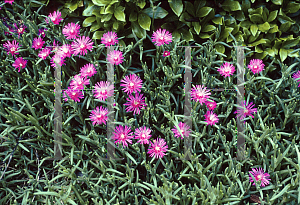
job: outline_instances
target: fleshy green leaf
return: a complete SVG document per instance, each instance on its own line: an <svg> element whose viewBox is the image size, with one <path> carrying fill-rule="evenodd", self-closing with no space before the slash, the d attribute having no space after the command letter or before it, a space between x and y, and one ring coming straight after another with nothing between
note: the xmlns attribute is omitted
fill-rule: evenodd
<svg viewBox="0 0 300 205"><path fill-rule="evenodd" d="M105 6L109 4L111 4L118 1L114 0L113 1L113 2L110 0L92 0L93 3L98 6Z"/></svg>
<svg viewBox="0 0 300 205"><path fill-rule="evenodd" d="M148 31L150 31L151 19L149 16L144 13L140 13L138 16L138 22L140 26L144 29Z"/></svg>
<svg viewBox="0 0 300 205"><path fill-rule="evenodd" d="M125 18L125 14L124 12L125 8L121 6L119 6L115 9L114 14L114 15L117 20L125 22L126 21Z"/></svg>
<svg viewBox="0 0 300 205"><path fill-rule="evenodd" d="M258 28L256 24L252 24L250 27L250 30L253 36L255 36L258 30Z"/></svg>
<svg viewBox="0 0 300 205"><path fill-rule="evenodd" d="M250 44L253 46L256 46L260 44L266 43L266 40L264 39L260 39L260 40Z"/></svg>
<svg viewBox="0 0 300 205"><path fill-rule="evenodd" d="M212 25L206 25L202 30L203 32L207 32L212 31L216 29L216 27Z"/></svg>
<svg viewBox="0 0 300 205"><path fill-rule="evenodd" d="M87 27L91 25L92 25L92 24L96 19L96 17L89 17L85 19L83 23L83 27Z"/></svg>
<svg viewBox="0 0 300 205"><path fill-rule="evenodd" d="M224 53L225 51L225 47L223 45L219 44L217 44L216 46L215 44L216 50L220 53Z"/></svg>
<svg viewBox="0 0 300 205"><path fill-rule="evenodd" d="M201 24L200 26L199 22L194 22L191 24L193 24L195 32L197 33L198 36L201 30Z"/></svg>
<svg viewBox="0 0 300 205"><path fill-rule="evenodd" d="M140 26L137 22L132 22L132 29L135 34L138 38L142 38L146 35L146 31L142 28Z"/></svg>
<svg viewBox="0 0 300 205"><path fill-rule="evenodd" d="M252 15L248 15L250 16L250 20L254 23L262 23L262 19L261 15L257 14L250 14Z"/></svg>
<svg viewBox="0 0 300 205"><path fill-rule="evenodd" d="M203 17L208 15L212 10L212 8L210 7L202 7L199 11L197 17Z"/></svg>
<svg viewBox="0 0 300 205"><path fill-rule="evenodd" d="M101 26L98 22L94 22L91 27L90 30L92 32L93 32L99 29Z"/></svg>
<svg viewBox="0 0 300 205"><path fill-rule="evenodd" d="M216 17L212 19L212 22L219 25L223 25L223 18L221 17Z"/></svg>
<svg viewBox="0 0 300 205"><path fill-rule="evenodd" d="M92 12L95 11L93 10L97 8L95 7L97 6L94 5L90 6L83 11L82 15L85 16L92 16Z"/></svg>
<svg viewBox="0 0 300 205"><path fill-rule="evenodd" d="M169 4L174 13L179 17L181 14L183 10L183 7L182 0L172 0L168 2L170 3Z"/></svg>
<svg viewBox="0 0 300 205"><path fill-rule="evenodd" d="M287 30L291 27L292 23L288 21L282 24L281 25L279 29L282 33L283 32L289 31Z"/></svg>
<svg viewBox="0 0 300 205"><path fill-rule="evenodd" d="M182 36L185 41L189 41L193 40L193 36L191 32L189 30L181 29L180 30L182 34Z"/></svg>
<svg viewBox="0 0 300 205"><path fill-rule="evenodd" d="M263 32L267 32L270 28L270 26L268 22L263 23L265 24L260 24L258 25L258 29Z"/></svg>
<svg viewBox="0 0 300 205"><path fill-rule="evenodd" d="M271 22L276 19L278 12L278 10L274 10L276 11L272 11L269 15L267 21L270 22Z"/></svg>
<svg viewBox="0 0 300 205"><path fill-rule="evenodd" d="M102 37L105 32L106 31L97 31L95 32L94 33L92 39L101 39Z"/></svg>
<svg viewBox="0 0 300 205"><path fill-rule="evenodd" d="M135 12L131 12L129 17L129 21L133 22L131 21L137 21L137 13Z"/></svg>
<svg viewBox="0 0 300 205"><path fill-rule="evenodd" d="M241 10L241 7L239 2L237 1L227 0L222 4L222 8L226 11L234 11Z"/></svg>
<svg viewBox="0 0 300 205"><path fill-rule="evenodd" d="M284 61L287 57L287 50L282 48L279 50L279 52L280 58L283 63Z"/></svg>
<svg viewBox="0 0 300 205"><path fill-rule="evenodd" d="M168 15L168 12L164 9L160 7L155 7L157 8L148 8L143 10L142 12L146 14L151 18L157 19L161 19ZM153 16L154 13L154 18Z"/></svg>
<svg viewBox="0 0 300 205"><path fill-rule="evenodd" d="M273 3L277 5L282 5L283 1L284 0L272 0Z"/></svg>
<svg viewBox="0 0 300 205"><path fill-rule="evenodd" d="M285 10L288 12L286 13L296 13L300 8L300 4L298 3L293 2L289 2Z"/></svg>

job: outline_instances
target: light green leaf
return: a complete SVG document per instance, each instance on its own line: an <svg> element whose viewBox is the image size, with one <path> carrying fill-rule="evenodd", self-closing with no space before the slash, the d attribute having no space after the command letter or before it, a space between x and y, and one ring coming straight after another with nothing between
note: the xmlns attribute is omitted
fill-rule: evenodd
<svg viewBox="0 0 300 205"><path fill-rule="evenodd" d="M118 30L119 25L118 22L119 21L115 21L113 24L113 28L116 30Z"/></svg>
<svg viewBox="0 0 300 205"><path fill-rule="evenodd" d="M199 11L197 17L203 17L208 15L213 9L210 7L202 7Z"/></svg>
<svg viewBox="0 0 300 205"><path fill-rule="evenodd" d="M291 27L292 23L288 21L282 24L281 25L279 29L282 33L283 32L289 31L287 30Z"/></svg>
<svg viewBox="0 0 300 205"><path fill-rule="evenodd" d="M291 184L289 184L283 188L277 195L273 196L270 200L272 202L274 202L274 200L280 197L285 193L286 193L289 188L290 188Z"/></svg>
<svg viewBox="0 0 300 205"><path fill-rule="evenodd" d="M92 39L101 39L101 38L105 32L106 31L96 31L93 35Z"/></svg>
<svg viewBox="0 0 300 205"><path fill-rule="evenodd" d="M219 25L223 25L223 17L214 17L212 20L212 22Z"/></svg>
<svg viewBox="0 0 300 205"><path fill-rule="evenodd" d="M222 4L222 8L226 11L234 11L241 10L241 7L239 2L237 1L227 0Z"/></svg>
<svg viewBox="0 0 300 205"><path fill-rule="evenodd" d="M269 15L267 21L270 22L271 22L276 19L278 11L279 10L274 10L276 11L272 11Z"/></svg>
<svg viewBox="0 0 300 205"><path fill-rule="evenodd" d="M216 46L215 44L216 50L220 53L224 53L225 51L225 47L223 45L219 44L217 44Z"/></svg>
<svg viewBox="0 0 300 205"><path fill-rule="evenodd" d="M260 40L250 44L253 46L256 46L260 44L266 43L266 40L264 39L260 39Z"/></svg>
<svg viewBox="0 0 300 205"><path fill-rule="evenodd" d="M282 47L284 48L288 48L293 47L299 44L299 39L300 41L299 36L298 38L290 40L285 40L287 41L283 42Z"/></svg>
<svg viewBox="0 0 300 205"><path fill-rule="evenodd" d="M97 8L95 7L97 6L94 5L90 6L83 11L82 15L85 16L92 16L92 12L95 11L93 10Z"/></svg>
<svg viewBox="0 0 300 205"><path fill-rule="evenodd" d="M284 61L287 57L287 50L282 48L280 48L279 53L281 61L284 62Z"/></svg>
<svg viewBox="0 0 300 205"><path fill-rule="evenodd" d="M92 24L96 19L96 17L89 17L85 19L83 23L83 27L87 27L91 25L92 25Z"/></svg>
<svg viewBox="0 0 300 205"><path fill-rule="evenodd" d="M194 22L191 24L193 24L195 32L197 33L198 36L201 30L201 24L200 26L199 22Z"/></svg>
<svg viewBox="0 0 300 205"><path fill-rule="evenodd" d="M283 1L284 0L272 0L273 3L277 5L282 5Z"/></svg>
<svg viewBox="0 0 300 205"><path fill-rule="evenodd" d="M216 27L212 25L206 25L202 30L203 32L207 32L212 31L216 29Z"/></svg>
<svg viewBox="0 0 300 205"><path fill-rule="evenodd" d="M250 14L252 15L248 15L250 16L250 20L254 23L262 23L262 16L259 14Z"/></svg>
<svg viewBox="0 0 300 205"><path fill-rule="evenodd" d="M279 31L279 30L277 25L276 25L268 31L270 32L268 33L275 33Z"/></svg>
<svg viewBox="0 0 300 205"><path fill-rule="evenodd" d="M289 2L285 10L288 12L286 13L296 13L300 8L300 4L298 3L293 2Z"/></svg>
<svg viewBox="0 0 300 205"><path fill-rule="evenodd" d="M256 24L252 24L250 27L250 30L253 36L255 36L258 30L258 28Z"/></svg>
<svg viewBox="0 0 300 205"><path fill-rule="evenodd" d="M151 18L157 19L161 19L168 15L168 12L164 9L160 7L157 7L153 8L148 8L141 11L146 14ZM153 16L154 13L154 18Z"/></svg>
<svg viewBox="0 0 300 205"><path fill-rule="evenodd" d="M182 0L172 0L168 2L170 3L169 4L174 13L179 17L181 14L183 10L183 7Z"/></svg>
<svg viewBox="0 0 300 205"><path fill-rule="evenodd" d="M142 9L145 7L146 3L145 1L143 2L137 2L136 4Z"/></svg>
<svg viewBox="0 0 300 205"><path fill-rule="evenodd" d="M263 23L265 24L260 24L258 25L258 29L263 32L267 32L270 28L270 26L268 22Z"/></svg>
<svg viewBox="0 0 300 205"><path fill-rule="evenodd" d="M115 10L114 15L117 20L125 22L126 21L125 18L125 13L124 12L125 8L121 6L118 6Z"/></svg>
<svg viewBox="0 0 300 205"><path fill-rule="evenodd" d="M105 6L111 3L111 0L92 0L93 3L98 6Z"/></svg>
<svg viewBox="0 0 300 205"><path fill-rule="evenodd" d="M138 22L140 26L144 29L148 31L150 31L151 19L149 16L144 13L140 13L138 16Z"/></svg>
<svg viewBox="0 0 300 205"><path fill-rule="evenodd" d="M90 30L92 32L93 32L99 29L101 26L98 22L94 22L91 27Z"/></svg>
<svg viewBox="0 0 300 205"><path fill-rule="evenodd" d="M132 30L138 38L144 38L142 37L146 36L146 30L142 29L137 22L132 22Z"/></svg>

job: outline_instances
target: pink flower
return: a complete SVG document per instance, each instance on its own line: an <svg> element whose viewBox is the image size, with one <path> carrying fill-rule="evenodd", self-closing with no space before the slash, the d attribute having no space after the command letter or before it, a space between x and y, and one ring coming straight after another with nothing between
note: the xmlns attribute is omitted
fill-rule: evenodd
<svg viewBox="0 0 300 205"><path fill-rule="evenodd" d="M59 48L57 53L63 57L63 58L70 57L71 57L72 53L73 53L71 47L71 45L67 44L65 44Z"/></svg>
<svg viewBox="0 0 300 205"><path fill-rule="evenodd" d="M110 85L110 82L101 81L96 84L98 85L95 85L93 92L94 93L94 97L102 101L105 101L108 96L113 96L114 92L114 84Z"/></svg>
<svg viewBox="0 0 300 205"><path fill-rule="evenodd" d="M183 136L188 137L189 137L189 135L191 131L189 131L187 130L191 128L190 127L184 123L180 122L178 125L183 135L182 137L180 133L177 129L175 125L173 130L172 128L172 132L173 132L175 137L177 137L177 138L181 136L181 139L183 139Z"/></svg>
<svg viewBox="0 0 300 205"><path fill-rule="evenodd" d="M111 46L115 44L116 43L118 43L117 36L117 34L116 33L111 31L111 32L108 31L107 33L103 34L103 37L101 39L101 43L106 45L104 46L106 47Z"/></svg>
<svg viewBox="0 0 300 205"><path fill-rule="evenodd" d="M131 144L132 144L132 140L131 139L135 136L132 136L132 132L130 132L131 127L127 127L125 124L125 129L123 126L119 125L117 128L116 126L115 133L113 133L113 139L115 139L115 144L123 142L121 143L123 143L123 147L128 147L128 146L127 142Z"/></svg>
<svg viewBox="0 0 300 205"><path fill-rule="evenodd" d="M37 38L34 38L32 45L32 48L36 49L34 50L41 49L42 48L44 43L45 43L41 37Z"/></svg>
<svg viewBox="0 0 300 205"><path fill-rule="evenodd" d="M12 6L12 3L15 1L13 0L4 0L4 3L10 3Z"/></svg>
<svg viewBox="0 0 300 205"><path fill-rule="evenodd" d="M149 144L149 138L151 137L150 132L151 134L151 130L150 129L145 127L145 126L137 128L135 130L135 137L136 135L135 139L140 139L136 142L138 143L143 144Z"/></svg>
<svg viewBox="0 0 300 205"><path fill-rule="evenodd" d="M146 153L150 154L150 157L161 158L165 155L167 155L164 153L168 151L168 145L166 145L166 143L164 139L160 138L156 139L158 140L153 140L154 143L150 142L152 144L149 147L148 152Z"/></svg>
<svg viewBox="0 0 300 205"><path fill-rule="evenodd" d="M14 27L15 27L18 34L18 36L19 36L25 32L25 28L28 28L24 25L18 25L21 27L18 28L16 23L14 23Z"/></svg>
<svg viewBox="0 0 300 205"><path fill-rule="evenodd" d="M165 30L164 28L162 32L160 27L156 32L154 32L151 38L152 38L152 42L155 42L155 45L160 46L166 44L164 43L169 44L171 41L172 43L172 34L167 31L166 32L166 28Z"/></svg>
<svg viewBox="0 0 300 205"><path fill-rule="evenodd" d="M217 104L213 99L213 102L207 101L205 103L208 109L213 111L216 107L217 105Z"/></svg>
<svg viewBox="0 0 300 205"><path fill-rule="evenodd" d="M206 90L206 86L205 88L204 85L196 85L196 88L192 88L191 91L191 99L197 101L201 103L199 104L205 103L211 94L209 90ZM204 86L204 90L203 88Z"/></svg>
<svg viewBox="0 0 300 205"><path fill-rule="evenodd" d="M254 74L258 73L264 70L265 69L263 69L265 65L264 65L262 60L260 59L253 59L250 61L250 65L249 63L248 67L253 73Z"/></svg>
<svg viewBox="0 0 300 205"><path fill-rule="evenodd" d="M59 64L60 66L65 65L67 65L63 62L65 62L64 58L61 56L57 54L56 54L51 58L50 62L52 67L56 68L56 66L55 62Z"/></svg>
<svg viewBox="0 0 300 205"><path fill-rule="evenodd" d="M38 35L42 35L43 39L45 36L45 31L47 31L47 29L39 29L39 31Z"/></svg>
<svg viewBox="0 0 300 205"><path fill-rule="evenodd" d="M12 27L8 26L6 27L8 28L10 32L15 33L15 31ZM5 31L4 34L7 35L12 35L10 33Z"/></svg>
<svg viewBox="0 0 300 205"><path fill-rule="evenodd" d="M82 91L78 89L74 89L70 87L67 88L69 89L65 91L65 94L67 94L67 96L69 96L73 101L80 102L80 99L84 98L83 91ZM66 96L66 95L64 96L65 98ZM67 101L66 99L65 101Z"/></svg>
<svg viewBox="0 0 300 205"><path fill-rule="evenodd" d="M204 115L205 117L205 121L208 123L207 126L210 125L212 126L213 125L219 121L218 116L211 111L206 111L208 112Z"/></svg>
<svg viewBox="0 0 300 205"><path fill-rule="evenodd" d="M91 51L93 47L93 41L92 43L90 38L89 40L89 37L82 36L80 37L74 40L76 41L72 43L72 48L75 56L76 55L80 53L80 55L84 55L88 52L86 51L89 50Z"/></svg>
<svg viewBox="0 0 300 205"><path fill-rule="evenodd" d="M107 56L107 60L113 65L118 65L123 62L124 56L123 58L122 53L123 52L119 51L113 50L115 51L111 51Z"/></svg>
<svg viewBox="0 0 300 205"><path fill-rule="evenodd" d="M8 50L7 54L9 55L9 53L11 53L13 57L15 54L19 54L18 53L17 51L19 47L19 43L15 40L13 40L12 43L9 41L8 41L2 46L4 47Z"/></svg>
<svg viewBox="0 0 300 205"><path fill-rule="evenodd" d="M18 70L19 73L22 67L23 70L26 66L27 62L27 60L24 60L22 57L18 57L12 65L13 66L16 68L20 68Z"/></svg>
<svg viewBox="0 0 300 205"><path fill-rule="evenodd" d="M246 101L244 100L241 104L242 108L240 108L238 107L236 111L235 110L234 114L238 113L239 114L235 117L240 117L240 120L242 120L247 116L251 116L253 119L254 117L252 114L252 113L257 112L257 108L253 108L254 104L252 102L248 105L246 107Z"/></svg>
<svg viewBox="0 0 300 205"><path fill-rule="evenodd" d="M223 64L218 70L221 75L225 77L229 77L231 74L232 76L235 71L235 67L229 63L227 62Z"/></svg>
<svg viewBox="0 0 300 205"><path fill-rule="evenodd" d="M271 182L267 181L272 179L267 179L271 176L267 173L264 173L264 169L260 168L259 169L259 170L252 168L252 171L248 171L252 174L256 181L257 181L261 180L261 184L260 186L264 187L270 183ZM249 181L254 183L251 185L255 185L255 183L250 174L249 175Z"/></svg>
<svg viewBox="0 0 300 205"><path fill-rule="evenodd" d="M300 71L296 71L298 72L294 73L292 77L294 78L295 81L298 77L299 79L300 77ZM296 81L299 82L300 82L300 79L298 80ZM300 83L299 83L298 87L300 87Z"/></svg>
<svg viewBox="0 0 300 205"><path fill-rule="evenodd" d="M76 39L77 37L78 35L79 37L80 31L80 25L76 24L72 22L70 23L64 27L62 32L66 37L66 39Z"/></svg>
<svg viewBox="0 0 300 205"><path fill-rule="evenodd" d="M171 55L170 54L170 52L168 51L164 51L163 56L164 57Z"/></svg>
<svg viewBox="0 0 300 205"><path fill-rule="evenodd" d="M84 85L88 85L90 84L89 79L84 79L86 78L79 75L75 75L70 84L73 89L84 89Z"/></svg>
<svg viewBox="0 0 300 205"><path fill-rule="evenodd" d="M57 11L54 11L52 15L51 12L45 20L47 24L48 23L49 25L48 18L50 18L52 20L53 24L58 25L63 19L61 17L61 12Z"/></svg>
<svg viewBox="0 0 300 205"><path fill-rule="evenodd" d="M81 76L85 77L89 76L87 77L91 77L97 73L97 72L93 64L89 63L90 64L87 64L83 67L80 69Z"/></svg>
<svg viewBox="0 0 300 205"><path fill-rule="evenodd" d="M107 113L108 115L108 110L107 108L103 108L101 105L100 108L98 107L92 111L90 117L91 121L93 121L93 125L94 127L96 123L97 124L99 125L103 123L106 125L107 120L108 118Z"/></svg>
<svg viewBox="0 0 300 205"><path fill-rule="evenodd" d="M54 51L54 53L58 52L60 48L60 47L59 43L61 42L57 42L57 45L54 38L52 49L51 51Z"/></svg>
<svg viewBox="0 0 300 205"><path fill-rule="evenodd" d="M128 75L124 77L125 78L120 81L125 83L121 84L120 85L120 86L124 86L125 88L121 89L128 94L129 93L131 94L133 92L141 92L140 88L142 87L142 83L143 84L141 79L135 74L130 74L128 78Z"/></svg>
<svg viewBox="0 0 300 205"><path fill-rule="evenodd" d="M50 52L51 52L49 48L45 48L39 52L38 56L44 60L49 56Z"/></svg>
<svg viewBox="0 0 300 205"><path fill-rule="evenodd" d="M129 97L129 98L130 99L126 98L128 102L123 105L127 105L128 107L126 108L126 112L130 111L128 112L134 111L133 115L134 114L136 113L140 114L140 109L144 109L144 106L146 106L145 102L144 104L144 99L143 94L139 95L139 93L135 93L135 97L134 98L131 94Z"/></svg>

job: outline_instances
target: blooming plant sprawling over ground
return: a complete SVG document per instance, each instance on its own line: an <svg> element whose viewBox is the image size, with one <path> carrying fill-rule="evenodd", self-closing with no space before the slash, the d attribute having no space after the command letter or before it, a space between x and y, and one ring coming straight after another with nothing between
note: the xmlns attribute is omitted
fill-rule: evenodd
<svg viewBox="0 0 300 205"><path fill-rule="evenodd" d="M234 113L236 114L237 113L239 114L235 117L240 117L240 119L241 121L248 116L251 116L253 119L254 117L252 114L252 113L257 112L257 108L253 108L255 104L254 105L252 101L249 105L247 105L245 99L242 103L241 101L241 107L238 107L236 111ZM244 122L245 124L245 121Z"/></svg>
<svg viewBox="0 0 300 205"><path fill-rule="evenodd" d="M184 135L185 137L189 137L189 135L191 131L188 131L190 128L187 124L180 122L178 125L181 131L183 136L182 137L181 135L179 131L179 129L178 131L175 125L174 128L172 130L174 134L174 136L178 138L179 137L181 137L182 140Z"/></svg>
<svg viewBox="0 0 300 205"><path fill-rule="evenodd" d="M151 38L152 38L152 42L156 43L155 44L155 45L160 46L166 44L170 44L168 43L172 42L172 34L167 31L166 30L166 29L161 30L161 28L160 28L155 32L154 32Z"/></svg>
<svg viewBox="0 0 300 205"><path fill-rule="evenodd" d="M120 81L124 83L119 85L121 86L125 86L124 87L122 90L128 94L132 94L132 92L141 92L140 88L141 88L143 83L141 79L135 74L130 74L128 77L128 75L124 77L125 78Z"/></svg>
<svg viewBox="0 0 300 205"><path fill-rule="evenodd" d="M105 47L112 46L116 44L117 42L118 44L117 35L116 33L111 31L112 32L108 32L102 35L104 36L101 39L101 43L105 45Z"/></svg>
<svg viewBox="0 0 300 205"><path fill-rule="evenodd" d="M211 94L209 90L206 90L206 86L205 88L204 85L196 85L196 87L192 88L191 91L191 99L196 101L200 102L201 105L206 102L209 97Z"/></svg>
<svg viewBox="0 0 300 205"><path fill-rule="evenodd" d="M152 144L149 147L148 153L150 154L150 157L161 158L165 155L166 155L166 153L168 149L168 145L166 145L166 143L164 139L160 138L157 139L152 141L155 143L149 142Z"/></svg>
<svg viewBox="0 0 300 205"><path fill-rule="evenodd" d="M223 64L218 70L222 76L227 77L229 77L231 74L232 76L235 71L235 67L229 63L227 62Z"/></svg>
<svg viewBox="0 0 300 205"><path fill-rule="evenodd" d="M266 65L264 65L262 60L260 59L253 59L250 61L250 65L249 63L248 67L253 73L254 74L258 73L264 70L264 66Z"/></svg>
<svg viewBox="0 0 300 205"><path fill-rule="evenodd" d="M264 173L264 169L260 168L259 169L259 170L252 168L252 171L249 172L252 174L256 181L262 180L261 181L261 182L260 186L264 187L270 183L270 182L268 181L272 179L267 179L271 176L267 173ZM249 181L254 183L253 184L251 184L255 186L255 182L252 178L250 174L249 175Z"/></svg>
<svg viewBox="0 0 300 205"><path fill-rule="evenodd" d="M113 134L114 136L113 137L115 140L116 145L118 143L122 143L124 147L128 147L128 146L127 142L131 144L132 144L132 140L131 140L134 136L131 135L134 133L130 132L131 127L127 127L125 124L125 127L124 127L120 125L121 126L117 126L114 133Z"/></svg>

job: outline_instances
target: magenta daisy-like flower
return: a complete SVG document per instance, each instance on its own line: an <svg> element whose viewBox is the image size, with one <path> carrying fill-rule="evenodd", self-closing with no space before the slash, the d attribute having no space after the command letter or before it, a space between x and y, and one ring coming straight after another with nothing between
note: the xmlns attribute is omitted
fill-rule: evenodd
<svg viewBox="0 0 300 205"><path fill-rule="evenodd" d="M45 31L47 31L47 29L39 29L38 35L40 35L44 38L46 34L45 35Z"/></svg>
<svg viewBox="0 0 300 205"><path fill-rule="evenodd" d="M126 87L122 89L122 90L128 94L128 93L131 94L133 92L141 92L140 88L141 88L143 83L141 79L136 74L132 74L125 76L124 79L123 79L120 81L124 83L119 85Z"/></svg>
<svg viewBox="0 0 300 205"><path fill-rule="evenodd" d="M172 34L167 31L165 30L167 29L163 29L162 32L160 27L156 32L154 32L151 38L152 38L152 42L155 42L155 45L160 46L166 44L164 43L169 44L171 41L172 43Z"/></svg>
<svg viewBox="0 0 300 205"><path fill-rule="evenodd" d="M78 35L79 37L80 31L80 25L76 24L72 22L70 23L64 27L62 32L66 37L66 39L76 39L77 37Z"/></svg>
<svg viewBox="0 0 300 205"><path fill-rule="evenodd" d="M135 131L135 139L140 139L136 142L138 143L143 144L149 144L149 138L151 137L150 132L151 134L151 130L148 128L144 126L142 127L136 128Z"/></svg>
<svg viewBox="0 0 300 205"><path fill-rule="evenodd" d="M204 85L196 85L196 88L193 87L191 90L191 99L197 101L201 103L199 104L205 103L211 94L209 90L206 90L206 86L205 88Z"/></svg>
<svg viewBox="0 0 300 205"><path fill-rule="evenodd" d="M256 181L262 180L261 181L261 185L259 186L264 187L270 183L270 182L268 181L272 179L267 179L271 176L267 173L264 173L264 169L260 168L259 169L259 170L252 168L252 171L248 171L252 174ZM256 186L255 185L255 183L250 174L249 175L249 181L254 183L252 185Z"/></svg>
<svg viewBox="0 0 300 205"><path fill-rule="evenodd" d="M12 3L15 1L13 0L4 0L4 3L10 3L12 6Z"/></svg>
<svg viewBox="0 0 300 205"><path fill-rule="evenodd" d="M297 72L292 75L294 76L292 76L294 80L295 80L299 78L300 78L300 72L300 71L297 71ZM299 82L300 82L300 79L298 80L296 81ZM298 87L300 87L300 83L299 83Z"/></svg>
<svg viewBox="0 0 300 205"><path fill-rule="evenodd" d="M122 53L123 52L119 51L113 50L115 51L112 51L108 54L107 59L112 65L118 65L123 62L124 56L123 58Z"/></svg>
<svg viewBox="0 0 300 205"><path fill-rule="evenodd" d="M80 99L84 98L83 91L82 91L78 89L74 89L70 87L68 87L68 88L65 92L66 95L63 97L65 97L69 96L73 101L80 102Z"/></svg>
<svg viewBox="0 0 300 205"><path fill-rule="evenodd" d="M80 72L81 76L86 77L91 77L97 73L97 71L94 66L94 65L90 63L88 64L87 64L83 67L80 69Z"/></svg>
<svg viewBox="0 0 300 205"><path fill-rule="evenodd" d="M213 102L207 101L206 100L205 104L209 110L213 110L212 111L216 108L217 104L213 99Z"/></svg>
<svg viewBox="0 0 300 205"><path fill-rule="evenodd" d="M205 119L205 122L209 123L207 125L207 126L210 125L212 126L213 125L216 123L218 123L219 119L218 116L211 111L206 111L208 112L204 115Z"/></svg>
<svg viewBox="0 0 300 205"><path fill-rule="evenodd" d="M170 55L170 52L168 51L164 51L163 56L164 57L166 57Z"/></svg>
<svg viewBox="0 0 300 205"><path fill-rule="evenodd" d="M40 37L38 38L34 38L32 45L32 48L36 49L34 50L41 49L42 48L44 43L46 42Z"/></svg>
<svg viewBox="0 0 300 205"><path fill-rule="evenodd" d="M71 87L74 89L84 89L84 85L88 85L90 84L89 79L86 79L86 78L79 75L75 75L71 82L70 83Z"/></svg>
<svg viewBox="0 0 300 205"><path fill-rule="evenodd" d="M23 70L26 66L27 62L27 60L25 60L21 57L18 57L12 65L13 66L17 69L18 67L18 71L19 73L22 67Z"/></svg>
<svg viewBox="0 0 300 205"><path fill-rule="evenodd" d="M48 18L50 18L52 20L53 24L58 25L63 19L61 17L61 12L57 11L54 11L53 14L51 12L45 20L47 24L48 23L49 24Z"/></svg>
<svg viewBox="0 0 300 205"><path fill-rule="evenodd" d="M55 61L58 65L62 66L63 65L67 65L63 62L65 62L64 58L60 55L58 54L56 54L51 58L50 63L52 67L56 68L56 66Z"/></svg>
<svg viewBox="0 0 300 205"><path fill-rule="evenodd" d="M28 28L24 25L18 25L21 27L18 28L16 23L14 23L14 25L15 29L18 34L18 36L19 36L24 33L26 28Z"/></svg>
<svg viewBox="0 0 300 205"><path fill-rule="evenodd" d="M72 53L73 53L71 47L71 45L67 44L65 44L59 48L57 53L63 57L63 58L70 57L71 57Z"/></svg>
<svg viewBox="0 0 300 205"><path fill-rule="evenodd" d="M123 105L127 105L128 107L126 108L126 112L129 112L134 111L133 115L134 114L136 114L136 113L140 114L140 109L145 109L143 108L147 105L144 103L144 99L143 94L135 93L135 97L134 98L131 94L127 100L128 102Z"/></svg>
<svg viewBox="0 0 300 205"><path fill-rule="evenodd" d="M93 125L94 127L96 123L97 124L99 125L103 123L106 125L107 120L108 118L107 113L108 115L108 110L107 108L103 108L101 105L100 108L98 107L91 112L90 117L91 121L93 121Z"/></svg>
<svg viewBox="0 0 300 205"><path fill-rule="evenodd" d="M93 93L94 93L94 97L102 101L105 101L107 97L109 97L113 95L114 93L114 84L110 85L110 82L101 81L97 83L94 88Z"/></svg>
<svg viewBox="0 0 300 205"><path fill-rule="evenodd" d="M38 56L44 60L48 57L51 51L49 48L45 48L39 52Z"/></svg>
<svg viewBox="0 0 300 205"><path fill-rule="evenodd" d="M114 32L110 31L110 32L108 31L107 33L103 34L103 37L101 39L101 43L106 45L104 46L106 47L111 46L116 44L114 43L118 43L117 36L118 35Z"/></svg>
<svg viewBox="0 0 300 205"><path fill-rule="evenodd" d="M15 40L14 39L12 43L9 41L8 41L2 46L6 48L8 52L7 51L8 56L10 52L11 53L13 57L15 54L19 54L18 53L17 51L19 47L19 43Z"/></svg>
<svg viewBox="0 0 300 205"><path fill-rule="evenodd" d="M80 37L74 40L76 41L72 43L72 47L73 49L74 55L76 55L80 53L80 55L84 55L88 52L86 51L89 50L91 51L93 47L93 43L89 37L83 36Z"/></svg>
<svg viewBox="0 0 300 205"><path fill-rule="evenodd" d="M123 126L119 125L119 126L115 128L115 132L113 134L113 139L115 139L115 144L120 143L122 142L123 146L124 147L128 147L128 146L127 142L131 144L132 144L132 140L131 140L134 136L131 135L133 134L130 129L132 128L131 127L127 127L125 124L125 129Z"/></svg>
<svg viewBox="0 0 300 205"><path fill-rule="evenodd" d="M183 135L182 137L179 131L179 129L178 131L175 125L173 129L172 128L172 132L173 132L175 137L177 138L181 136L181 139L183 139L183 136L188 137L189 137L189 135L191 131L188 131L190 128L187 124L180 122L178 125Z"/></svg>
<svg viewBox="0 0 300 205"><path fill-rule="evenodd" d="M166 145L166 143L164 139L160 138L156 139L158 140L153 140L154 143L150 142L152 144L149 147L148 152L146 153L150 154L150 157L161 158L165 155L167 155L164 153L168 151L168 145Z"/></svg>
<svg viewBox="0 0 300 205"><path fill-rule="evenodd" d="M221 75L225 77L229 77L231 74L232 76L235 71L235 67L229 63L227 62L223 64L218 70Z"/></svg>
<svg viewBox="0 0 300 205"><path fill-rule="evenodd" d="M241 102L241 107L243 108L238 107L237 109L234 113L234 114L238 113L237 117L235 118L240 117L240 120L243 120L245 117L250 116L253 118L255 117L252 114L252 113L257 112L257 108L253 108L253 107L255 104L254 105L252 101L249 105L246 105L246 101L244 100L245 101Z"/></svg>
<svg viewBox="0 0 300 205"><path fill-rule="evenodd" d="M249 63L248 67L253 73L254 74L258 73L264 70L264 66L266 65L264 65L262 60L260 59L253 59L250 61L250 65Z"/></svg>

